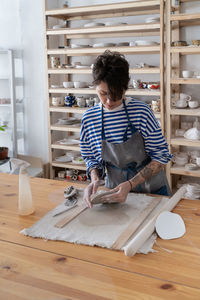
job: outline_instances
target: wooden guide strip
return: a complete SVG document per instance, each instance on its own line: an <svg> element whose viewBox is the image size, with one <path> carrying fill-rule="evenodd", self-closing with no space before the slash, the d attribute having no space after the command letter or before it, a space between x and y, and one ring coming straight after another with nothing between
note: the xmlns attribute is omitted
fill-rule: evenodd
<svg viewBox="0 0 200 300"><path fill-rule="evenodd" d="M77 206L73 208L70 210L70 214L67 216L58 221L54 226L58 228L62 228L63 227L67 224L72 220L75 218L81 213L88 208L86 205L87 204L84 204L80 206Z"/></svg>
<svg viewBox="0 0 200 300"><path fill-rule="evenodd" d="M155 197L157 198L153 198L149 204L144 208L144 210L139 213L134 220L132 220L130 224L128 226L117 239L113 244L111 247L111 249L113 249L120 250L128 240L131 236L137 229L145 219L159 203L161 201L162 197Z"/></svg>

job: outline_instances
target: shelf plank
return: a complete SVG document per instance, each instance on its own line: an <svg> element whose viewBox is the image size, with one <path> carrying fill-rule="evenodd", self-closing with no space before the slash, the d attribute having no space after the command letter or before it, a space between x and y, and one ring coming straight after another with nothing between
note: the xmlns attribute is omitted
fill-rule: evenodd
<svg viewBox="0 0 200 300"><path fill-rule="evenodd" d="M187 176L200 177L200 169L194 170L187 171L189 170L187 170L183 167L171 167L170 172L172 174L183 175Z"/></svg>
<svg viewBox="0 0 200 300"><path fill-rule="evenodd" d="M76 94L89 94L96 95L96 90L94 89L87 88L77 89L73 88L71 89L59 88L57 89L49 89L49 93L60 94L67 94L71 93ZM159 96L160 94L160 90L139 89L138 89L129 89L126 91L126 95L136 95L153 96Z"/></svg>
<svg viewBox="0 0 200 300"><path fill-rule="evenodd" d="M92 27L72 28L48 29L45 34L49 36L52 35L70 35L72 39L72 36L80 35L93 34L97 35L102 33L105 35L108 33L115 33L117 32L121 34L131 32L129 33L136 32L142 33L149 32L157 32L158 36L159 35L160 23L154 23L134 24L129 24L110 26L100 26Z"/></svg>
<svg viewBox="0 0 200 300"><path fill-rule="evenodd" d="M134 14L134 12L144 10L146 11L154 9L159 9L160 1L158 0L150 0L146 1L131 1L122 3L118 3L104 4L87 6L71 7L64 8L58 9L46 10L44 15L48 16L66 19L68 19L76 17L80 18L82 17L104 15L105 18L107 14L108 14L119 12L120 12L121 16L123 12L131 12L131 14Z"/></svg>
<svg viewBox="0 0 200 300"><path fill-rule="evenodd" d="M70 145L65 145L57 143L55 143L51 145L51 148L54 149L68 150L79 151L80 153L80 146Z"/></svg>
<svg viewBox="0 0 200 300"><path fill-rule="evenodd" d="M86 167L85 165L70 163L69 162L67 163L60 162L54 161L52 162L52 166L57 167L72 169L76 169L86 171Z"/></svg>
<svg viewBox="0 0 200 300"><path fill-rule="evenodd" d="M172 138L170 142L171 145L183 146L187 146L200 147L200 140L191 140L183 138L178 138L178 137L176 138Z"/></svg>
<svg viewBox="0 0 200 300"><path fill-rule="evenodd" d="M170 20L173 21L187 21L192 20L190 21L200 20L200 13L194 13L190 14L185 13L181 14L177 14L171 15Z"/></svg>
<svg viewBox="0 0 200 300"><path fill-rule="evenodd" d="M173 53L179 53L183 55L196 54L200 54L200 46L184 46L180 47L171 47L171 48L170 52Z"/></svg>
<svg viewBox="0 0 200 300"><path fill-rule="evenodd" d="M170 112L171 115L176 115L191 116L200 116L200 108L193 109L187 108L189 109L174 109L176 108L170 110Z"/></svg>
<svg viewBox="0 0 200 300"><path fill-rule="evenodd" d="M200 84L200 78L181 78L173 79L172 77L171 82L171 84Z"/></svg>
<svg viewBox="0 0 200 300"><path fill-rule="evenodd" d="M56 69L48 69L48 74L92 74L92 69L90 68L81 68L83 69L76 68L62 69L58 69L54 68ZM159 74L160 72L160 68L158 67L151 67L147 68L130 68L129 71L130 74Z"/></svg>
<svg viewBox="0 0 200 300"><path fill-rule="evenodd" d="M84 54L87 55L95 55L103 53L106 50L121 52L121 53L128 54L138 53L143 54L149 53L150 54L155 54L160 52L160 45L154 45L150 46L133 46L113 47L99 47L94 48L92 47L84 48L80 48L60 49L48 49L47 52L48 55L59 55L76 56L80 56Z"/></svg>
<svg viewBox="0 0 200 300"><path fill-rule="evenodd" d="M79 132L79 134L81 130L80 125L79 125L75 124L77 125L72 126L74 125L69 126L65 125L51 125L50 129L56 131L60 131Z"/></svg>
<svg viewBox="0 0 200 300"><path fill-rule="evenodd" d="M49 109L50 112L54 112L69 113L76 113L83 114L87 109L87 108L71 107L64 106L60 107L51 106Z"/></svg>

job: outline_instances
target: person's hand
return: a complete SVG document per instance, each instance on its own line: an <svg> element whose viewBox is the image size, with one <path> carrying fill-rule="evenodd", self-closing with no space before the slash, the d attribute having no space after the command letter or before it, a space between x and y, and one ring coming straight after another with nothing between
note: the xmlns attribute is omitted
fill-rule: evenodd
<svg viewBox="0 0 200 300"><path fill-rule="evenodd" d="M90 208L92 208L92 204L90 199L91 195L96 193L98 189L99 186L104 185L104 181L102 180L95 180L91 182L84 190L84 194L83 199L87 204Z"/></svg>
<svg viewBox="0 0 200 300"><path fill-rule="evenodd" d="M130 187L130 183L127 181L120 184L115 188L112 190L113 192L112 194L102 197L102 200L106 203L122 203L126 201L127 196L131 189Z"/></svg>

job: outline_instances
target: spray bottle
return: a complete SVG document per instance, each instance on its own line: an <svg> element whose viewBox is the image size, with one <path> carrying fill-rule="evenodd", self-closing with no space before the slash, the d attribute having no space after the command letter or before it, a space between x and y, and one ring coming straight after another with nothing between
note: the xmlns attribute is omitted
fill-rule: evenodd
<svg viewBox="0 0 200 300"><path fill-rule="evenodd" d="M28 162L21 160L13 158L11 158L11 162L13 167L12 169L12 173L14 173L16 169L20 168L19 169L19 189L18 208L19 214L23 216L32 214L34 211L32 196L29 178L28 176L27 169L25 169L31 165Z"/></svg>

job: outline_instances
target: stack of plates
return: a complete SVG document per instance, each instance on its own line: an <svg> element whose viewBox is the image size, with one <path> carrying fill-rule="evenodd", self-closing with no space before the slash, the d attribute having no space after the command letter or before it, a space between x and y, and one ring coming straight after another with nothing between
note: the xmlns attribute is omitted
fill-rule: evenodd
<svg viewBox="0 0 200 300"><path fill-rule="evenodd" d="M57 141L57 143L65 145L79 145L80 144L80 140L65 138L64 139Z"/></svg>
<svg viewBox="0 0 200 300"><path fill-rule="evenodd" d="M189 184L187 184L186 187L187 193L186 191L185 197L189 198L190 199L200 199L200 184L195 183L191 184L193 183Z"/></svg>

